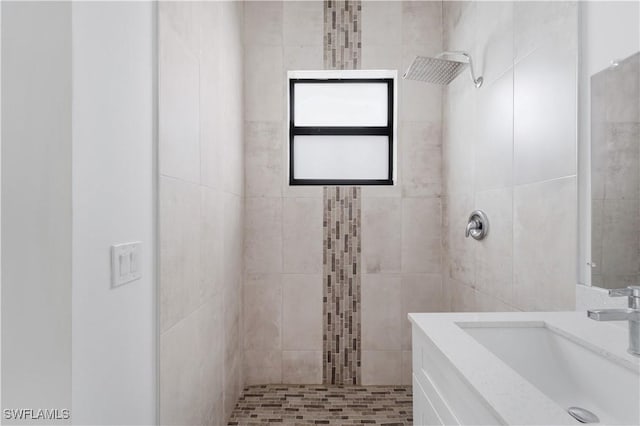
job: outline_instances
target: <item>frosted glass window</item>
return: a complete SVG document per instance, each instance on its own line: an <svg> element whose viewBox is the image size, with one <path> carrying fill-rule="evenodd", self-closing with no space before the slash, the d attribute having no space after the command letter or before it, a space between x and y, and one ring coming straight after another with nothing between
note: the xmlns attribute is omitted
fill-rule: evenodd
<svg viewBox="0 0 640 426"><path fill-rule="evenodd" d="M386 126L388 121L388 86L384 83L331 83L320 82L316 83L303 83L295 84L294 98L295 102L294 117L296 126Z"/></svg>
<svg viewBox="0 0 640 426"><path fill-rule="evenodd" d="M295 136L293 143L294 163L296 165L294 178L299 179L344 179L383 180L388 178L389 172L389 145L387 136Z"/></svg>
<svg viewBox="0 0 640 426"><path fill-rule="evenodd" d="M289 83L289 181L291 185L393 185L394 144L394 78L349 78L305 79L290 78Z"/></svg>

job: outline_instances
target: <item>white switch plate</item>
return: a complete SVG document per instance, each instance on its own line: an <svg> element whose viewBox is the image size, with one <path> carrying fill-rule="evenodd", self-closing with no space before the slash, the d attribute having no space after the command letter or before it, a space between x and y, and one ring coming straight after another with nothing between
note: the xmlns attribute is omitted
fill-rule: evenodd
<svg viewBox="0 0 640 426"><path fill-rule="evenodd" d="M141 278L141 269L140 265L141 259L141 242L134 242L119 244L111 246L111 282L113 288L136 280Z"/></svg>

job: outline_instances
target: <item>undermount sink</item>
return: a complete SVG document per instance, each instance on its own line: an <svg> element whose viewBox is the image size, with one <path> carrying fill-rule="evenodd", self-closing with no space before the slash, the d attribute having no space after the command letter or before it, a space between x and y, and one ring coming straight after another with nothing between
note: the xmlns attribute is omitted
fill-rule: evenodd
<svg viewBox="0 0 640 426"><path fill-rule="evenodd" d="M414 389L414 419L420 425L580 425L579 421L611 425L640 425L640 359L628 353L628 331L626 327L589 319L585 312L410 313L409 318L412 323L412 366Z"/></svg>
<svg viewBox="0 0 640 426"><path fill-rule="evenodd" d="M604 356L576 337L548 326L544 321L526 322L458 322L457 325L511 368L561 407L580 407L596 415L603 424L640 424L640 376L638 372L613 359Z"/></svg>

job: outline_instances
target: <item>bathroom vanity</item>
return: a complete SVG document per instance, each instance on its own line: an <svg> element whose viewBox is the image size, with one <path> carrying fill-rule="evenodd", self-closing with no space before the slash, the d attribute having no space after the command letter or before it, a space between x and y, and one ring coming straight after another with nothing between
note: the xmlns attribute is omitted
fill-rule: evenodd
<svg viewBox="0 0 640 426"><path fill-rule="evenodd" d="M627 353L628 339L626 326L591 321L583 312L515 312L511 313L468 313L408 314L412 325L413 365L414 425L494 425L498 424L523 425L572 425L581 423L568 413L570 408L579 416L596 415L601 424L640 425L640 359Z"/></svg>

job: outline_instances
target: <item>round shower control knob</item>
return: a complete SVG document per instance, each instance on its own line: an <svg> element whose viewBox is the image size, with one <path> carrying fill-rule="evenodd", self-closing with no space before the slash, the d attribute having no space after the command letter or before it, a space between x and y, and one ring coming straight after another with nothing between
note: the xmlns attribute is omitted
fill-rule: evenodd
<svg viewBox="0 0 640 426"><path fill-rule="evenodd" d="M465 237L471 237L477 240L481 240L485 238L489 231L489 222L487 216L482 210L473 211L469 217L465 232Z"/></svg>

